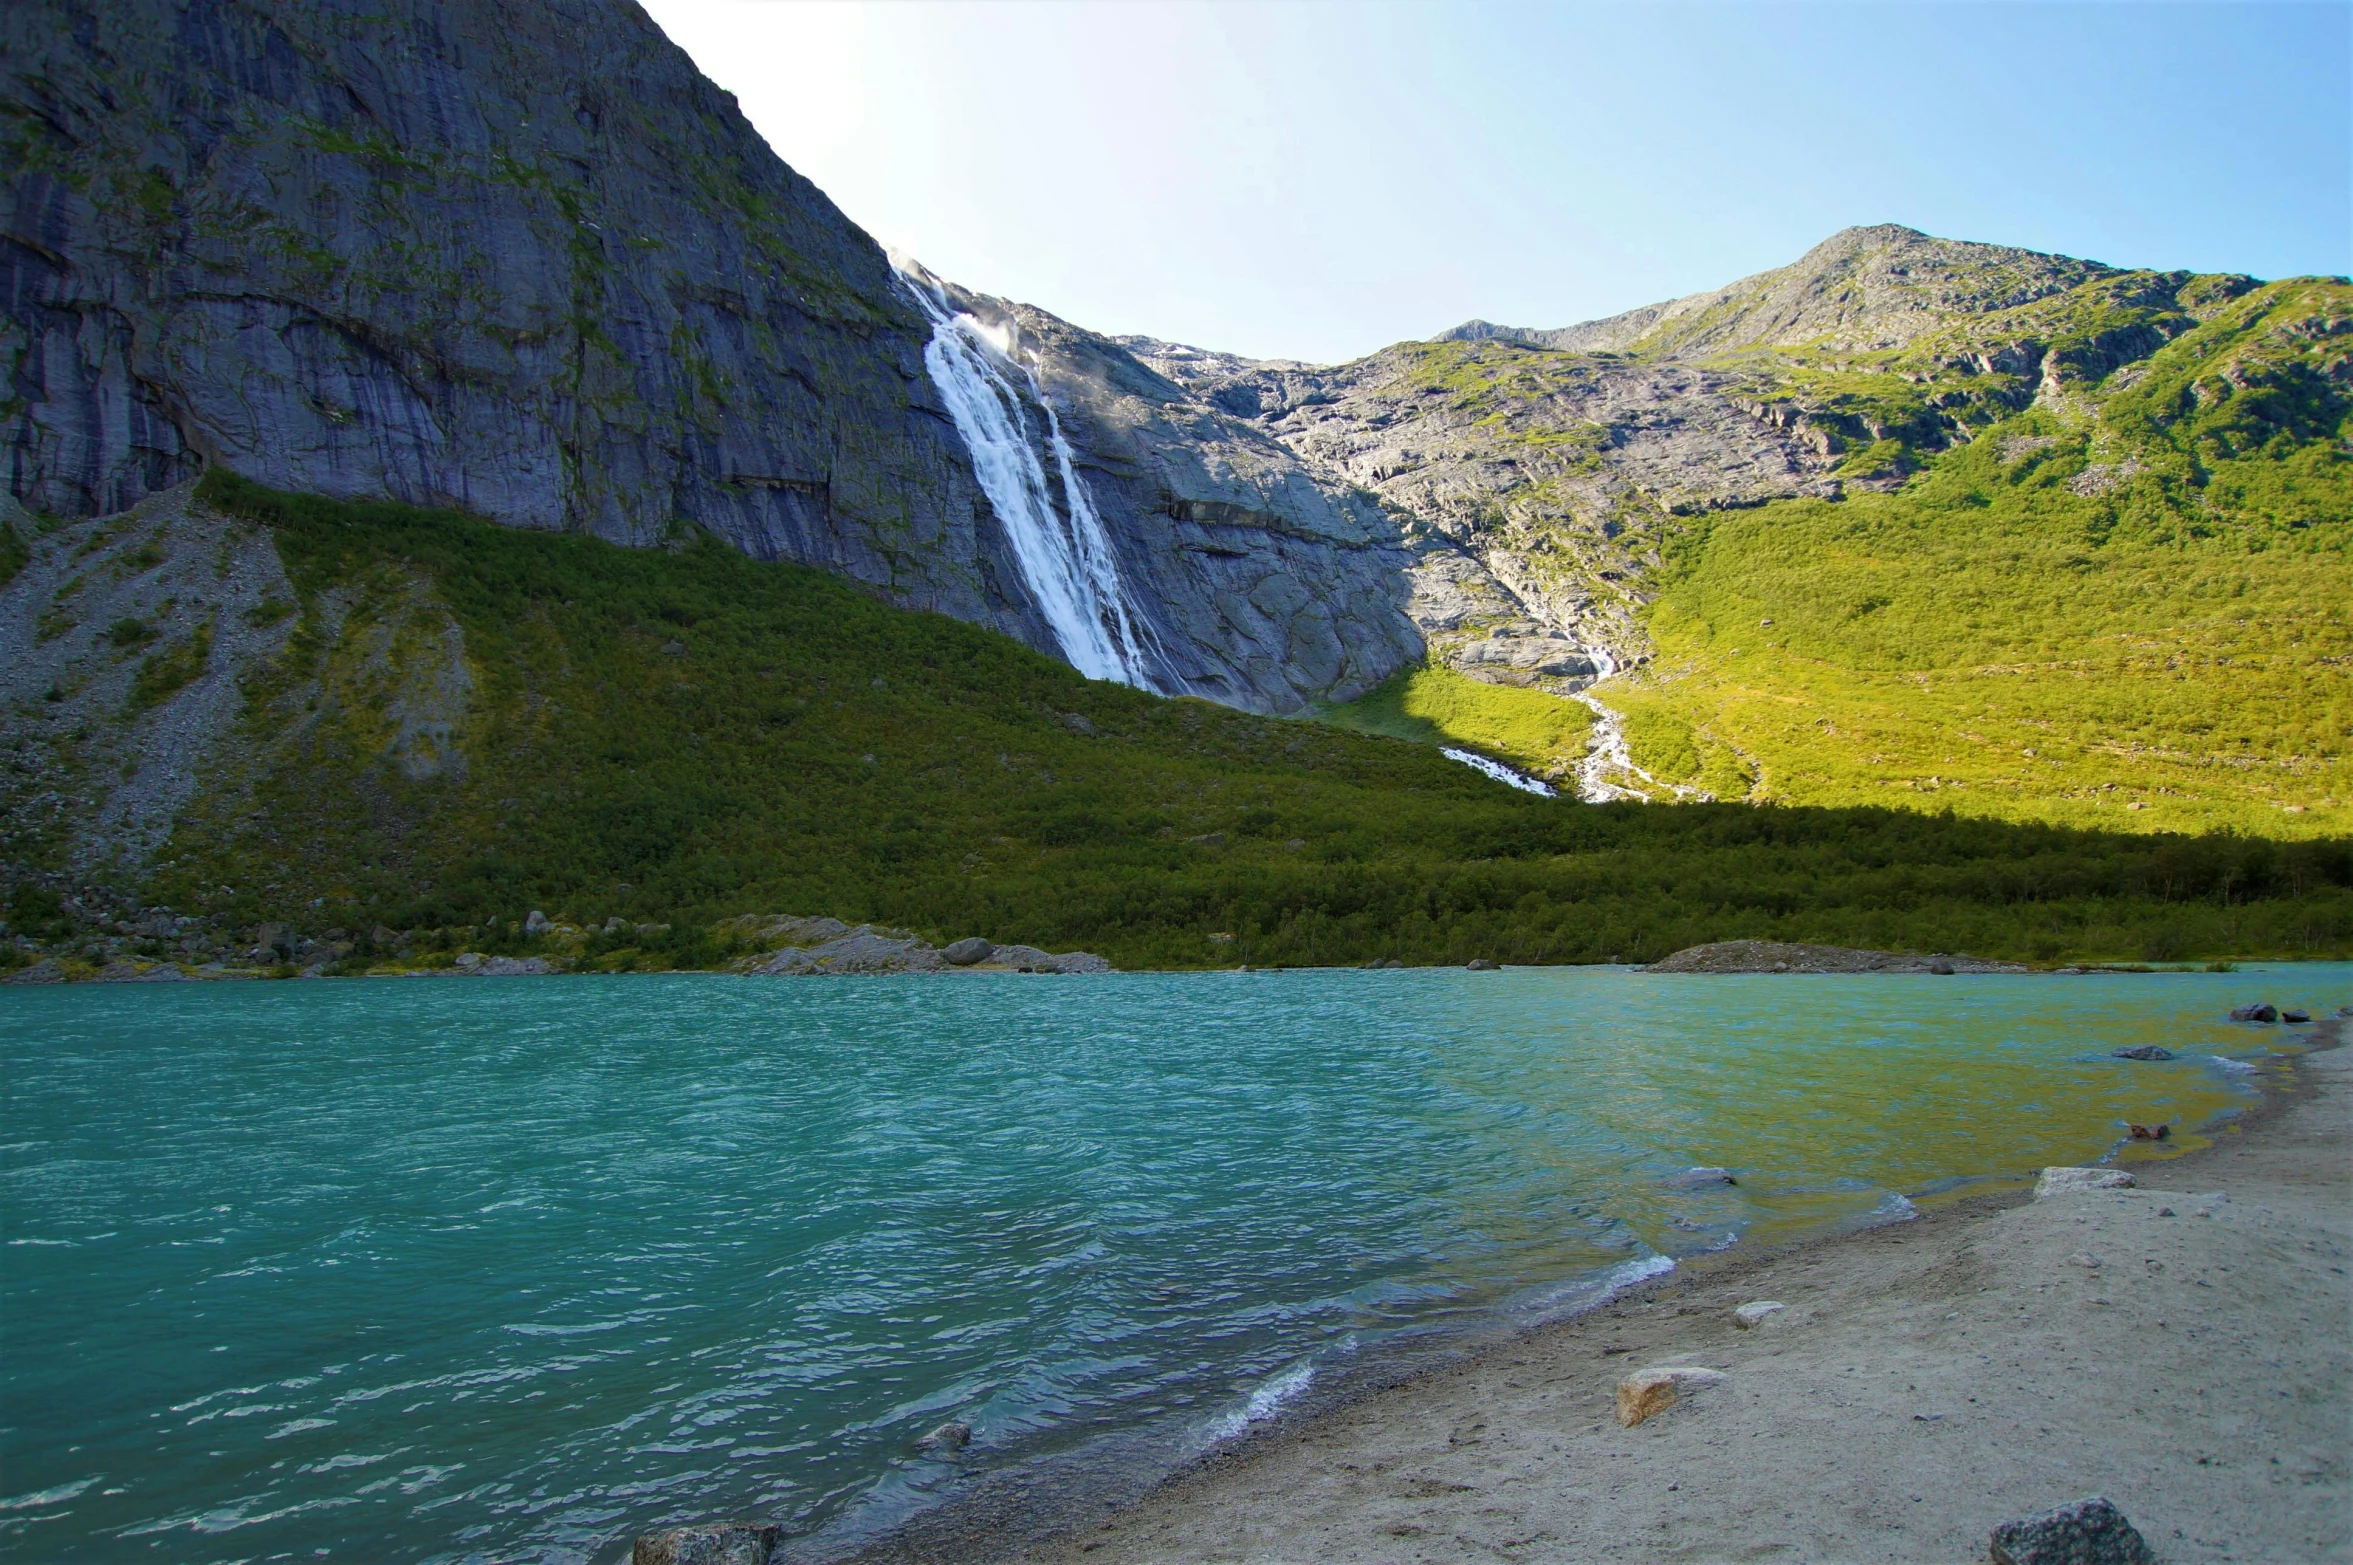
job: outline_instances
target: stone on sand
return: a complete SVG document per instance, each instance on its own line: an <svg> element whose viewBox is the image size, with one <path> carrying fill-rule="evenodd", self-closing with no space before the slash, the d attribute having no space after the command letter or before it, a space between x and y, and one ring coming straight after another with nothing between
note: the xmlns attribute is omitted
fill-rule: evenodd
<svg viewBox="0 0 2353 1565"><path fill-rule="evenodd" d="M2001 1523L1992 1533L1990 1553L1995 1565L2155 1565L2156 1555L2120 1510L2106 1497L2092 1496L2035 1517Z"/></svg>
<svg viewBox="0 0 2353 1565"><path fill-rule="evenodd" d="M1617 1419L1622 1426L1633 1427L1673 1405L1680 1395L1727 1379L1721 1372L1696 1366L1670 1365L1639 1370L1618 1382L1615 1394Z"/></svg>
<svg viewBox="0 0 2353 1565"><path fill-rule="evenodd" d="M1735 1325L1741 1329L1753 1329L1772 1315L1785 1309L1785 1305L1777 1301L1755 1301L1738 1306L1734 1312Z"/></svg>
<svg viewBox="0 0 2353 1565"><path fill-rule="evenodd" d="M2136 1183L2133 1175L2118 1169L2053 1166L2042 1169L2035 1186L2034 1199L2039 1201L2061 1195L2090 1191L2133 1188Z"/></svg>

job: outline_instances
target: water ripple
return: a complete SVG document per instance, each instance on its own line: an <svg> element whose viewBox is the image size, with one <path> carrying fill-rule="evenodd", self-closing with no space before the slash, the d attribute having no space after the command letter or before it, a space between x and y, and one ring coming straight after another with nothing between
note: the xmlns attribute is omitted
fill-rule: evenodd
<svg viewBox="0 0 2353 1565"><path fill-rule="evenodd" d="M0 1503L0 1556L109 1557L148 1537L190 1563L331 1553L382 1560L587 1562L643 1527L721 1514L768 1514L799 1528L868 1529L955 1489L969 1472L1087 1450L1107 1431L1172 1430L1158 1449L1188 1449L1280 1414L1345 1366L1453 1321L1556 1316L1688 1254L1759 1233L1902 1219L1912 1202L2115 1150L2128 1120L2195 1128L2248 1099L2264 1035L2214 1020L2253 990L2334 1006L2353 988L2346 966L2255 974L2073 979L1659 979L1612 970L775 983L685 977L596 984L158 986L0 993L10 1141L1 1145L1 1457L17 1495ZM975 1432L955 1462L920 1455L915 1438L951 1417ZM1671 1177L1699 1164L1735 1169L1737 1187L1684 1190ZM2118 1063L2108 1050L2158 1040L2184 1058Z"/></svg>

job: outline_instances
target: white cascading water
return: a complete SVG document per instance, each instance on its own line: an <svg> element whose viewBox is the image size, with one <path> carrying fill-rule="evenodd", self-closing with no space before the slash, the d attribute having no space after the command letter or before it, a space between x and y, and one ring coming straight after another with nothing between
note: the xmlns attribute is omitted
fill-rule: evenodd
<svg viewBox="0 0 2353 1565"><path fill-rule="evenodd" d="M976 477L1005 529L1019 569L1068 662L1088 676L1156 691L1154 644L1141 616L1130 611L1110 543L1053 408L1033 375L1026 375L1033 395L1049 423L1045 445L1057 464L1068 519L1055 507L1027 410L1006 371L1016 369L1006 348L971 314L950 312L921 280L909 277L908 288L935 325L925 364L973 458Z"/></svg>
<svg viewBox="0 0 2353 1565"><path fill-rule="evenodd" d="M1456 747L1441 747L1441 754L1447 758L1470 767L1497 781L1519 790L1549 797L1556 796L1556 790L1548 784L1483 755Z"/></svg>
<svg viewBox="0 0 2353 1565"><path fill-rule="evenodd" d="M1574 692L1573 698L1588 708L1596 717L1586 756L1577 769L1577 794L1587 802L1646 801L1649 795L1610 780L1610 773L1631 777L1680 799L1706 799L1712 797L1700 789L1676 783L1664 783L1634 763L1621 716L1590 693L1590 687ZM1612 655L1599 647L1582 647L1582 651L1595 662L1597 672L1592 684L1608 678L1618 671Z"/></svg>

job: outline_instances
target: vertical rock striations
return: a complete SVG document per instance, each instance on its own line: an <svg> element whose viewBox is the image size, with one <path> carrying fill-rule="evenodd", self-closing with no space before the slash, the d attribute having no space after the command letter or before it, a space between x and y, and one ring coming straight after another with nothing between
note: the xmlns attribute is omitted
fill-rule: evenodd
<svg viewBox="0 0 2353 1565"><path fill-rule="evenodd" d="M1401 521L1360 487L1317 469L1279 440L1157 371L1121 342L1081 329L1033 307L950 288L947 296L1006 343L1071 439L1074 474L1111 531L1126 580L1149 585L1140 608L1167 663L1169 688L1256 710L1295 711L1312 698L1351 700L1423 654L1423 643L1409 614L1411 557Z"/></svg>
<svg viewBox="0 0 2353 1565"><path fill-rule="evenodd" d="M854 578L901 604L945 611L1059 650L923 363L931 325L873 242L768 149L738 111L636 7L617 0L266 6L243 0L30 0L0 12L0 364L0 447L10 493L37 512L112 514L215 463L279 489L460 507L507 523L647 546L700 526L758 558L798 560ZM1261 571L1205 566L1184 551L1186 502L1251 507L1250 483L1185 475L1164 504L1151 478L1121 484L1106 517L1193 689L1247 706L1288 711L1317 695L1353 693L1419 651L1409 624L1364 587L1374 523L1340 522L1323 491L1299 478L1298 527L1252 540ZM1134 459L1131 438L1097 455L1088 428L1077 441L1092 471Z"/></svg>

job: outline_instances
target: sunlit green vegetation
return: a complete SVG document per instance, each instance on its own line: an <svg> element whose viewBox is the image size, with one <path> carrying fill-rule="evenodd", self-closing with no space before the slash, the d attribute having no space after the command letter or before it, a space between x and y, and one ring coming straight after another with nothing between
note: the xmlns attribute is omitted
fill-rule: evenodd
<svg viewBox="0 0 2353 1565"><path fill-rule="evenodd" d="M2139 830L2220 829L2296 838L2353 831L2353 461L2345 441L2347 328L2353 289L2309 280L2244 292L2163 349L2060 405L2003 419L1893 493L1785 502L1694 526L1676 548L1648 622L1660 656L1642 677L1601 692L1629 715L1638 760L1663 777L1699 783L1718 795L1808 803L1902 803L1979 815Z"/></svg>
<svg viewBox="0 0 2353 1565"><path fill-rule="evenodd" d="M269 527L301 598L298 630L282 663L250 682L247 732L164 853L146 895L184 910L346 929L460 929L486 949L533 908L585 929L616 918L670 929L597 936L601 964L711 960L718 952L695 929L739 912L785 910L1101 952L1122 965L1645 959L1702 940L1753 935L2055 959L2337 954L2353 947L2353 844L2091 833L1885 810L1598 807L1513 793L1417 744L1097 684L1004 638L956 621L892 609L817 571L754 562L711 540L655 551L497 528L459 515L276 495L215 472L203 498ZM435 654L461 632L464 703L441 742L418 736L454 686Z"/></svg>
<svg viewBox="0 0 2353 1565"><path fill-rule="evenodd" d="M1566 780L1586 751L1593 715L1583 706L1534 689L1486 683L1437 664L1407 669L1362 698L1320 711L1323 720L1351 729L1425 743L1461 746L1502 760L1532 775Z"/></svg>

